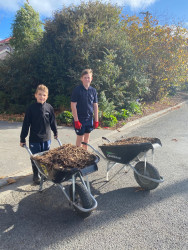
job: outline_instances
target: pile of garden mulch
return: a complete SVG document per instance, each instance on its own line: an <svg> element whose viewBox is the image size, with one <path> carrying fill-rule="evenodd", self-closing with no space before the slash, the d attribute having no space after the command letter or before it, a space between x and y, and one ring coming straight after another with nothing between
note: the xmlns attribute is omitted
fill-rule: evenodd
<svg viewBox="0 0 188 250"><path fill-rule="evenodd" d="M148 142L152 143L152 144L156 142L156 138L146 137L140 137L134 136L136 137L132 137L124 139L119 140L111 143L106 144L102 144L106 146L116 145L120 145L133 144L148 143Z"/></svg>
<svg viewBox="0 0 188 250"><path fill-rule="evenodd" d="M57 148L50 150L42 155L40 156L33 156L32 158L37 161L41 164L45 165L48 171L50 171L53 169L60 170L64 170L68 171L74 168L76 168L81 169L94 163L95 159L95 155L94 155L90 153L86 150L80 147L75 146L71 144L63 144L63 145Z"/></svg>

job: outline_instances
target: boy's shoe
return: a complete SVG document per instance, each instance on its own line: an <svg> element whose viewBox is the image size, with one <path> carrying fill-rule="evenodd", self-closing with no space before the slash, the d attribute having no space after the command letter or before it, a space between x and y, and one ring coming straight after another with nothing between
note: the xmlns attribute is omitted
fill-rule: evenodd
<svg viewBox="0 0 188 250"><path fill-rule="evenodd" d="M33 182L35 185L39 185L40 183L40 179L37 174L37 177L35 174L33 177Z"/></svg>

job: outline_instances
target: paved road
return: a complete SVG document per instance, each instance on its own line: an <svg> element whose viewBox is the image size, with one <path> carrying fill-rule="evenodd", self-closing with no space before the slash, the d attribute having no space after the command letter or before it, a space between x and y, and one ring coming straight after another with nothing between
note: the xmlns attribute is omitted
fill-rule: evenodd
<svg viewBox="0 0 188 250"><path fill-rule="evenodd" d="M91 250L106 249L165 249L184 250L188 249L188 172L188 155L186 151L188 144L188 115L188 105L186 104L180 108L148 123L138 126L130 127L120 132L109 135L109 139L113 140L123 136L144 136L157 137L161 139L163 146L161 149L156 149L154 165L165 179L164 183L160 184L158 188L149 192L139 190L131 169L127 174L123 169L114 177L115 171L119 170L119 165L114 169L110 175L111 179L109 183L105 181L105 171L106 163L102 159L99 164L99 170L90 176L92 192L98 202L98 206L97 210L93 212L91 216L84 220L77 216L75 212L71 210L67 202L58 187L52 186L49 182L45 183L46 189L41 193L36 192L37 188L28 184L31 180L31 176L24 178L12 185L7 186L1 189L0 200L0 250L13 249L59 249L87 249ZM95 146L102 142L96 141Z"/></svg>

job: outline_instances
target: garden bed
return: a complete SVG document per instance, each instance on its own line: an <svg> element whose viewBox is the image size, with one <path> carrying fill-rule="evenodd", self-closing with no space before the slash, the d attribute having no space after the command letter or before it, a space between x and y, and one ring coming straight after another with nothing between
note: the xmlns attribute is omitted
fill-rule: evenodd
<svg viewBox="0 0 188 250"><path fill-rule="evenodd" d="M158 112L167 108L172 107L188 99L188 94L186 93L180 93L173 97L166 97L159 101L155 102L143 103L141 104L141 108L142 114L135 114L125 120L118 121L118 123L113 127L103 127L107 129L112 129L112 130L120 128L129 122L148 115ZM3 113L5 114L0 114L0 121L19 122L23 122L24 116L24 114L7 114ZM58 125L63 126L72 126L72 123L69 124L61 123L58 122ZM59 112L55 112L56 118L59 114ZM100 125L101 127L101 122Z"/></svg>

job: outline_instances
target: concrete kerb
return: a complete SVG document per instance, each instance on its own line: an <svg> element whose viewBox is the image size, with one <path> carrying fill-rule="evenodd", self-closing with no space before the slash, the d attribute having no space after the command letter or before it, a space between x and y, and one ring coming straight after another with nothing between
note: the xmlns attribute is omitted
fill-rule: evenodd
<svg viewBox="0 0 188 250"><path fill-rule="evenodd" d="M122 127L120 129L111 131L104 136L109 137L117 133L122 132L130 127L137 125L141 125L141 124L149 122L169 112L177 109L178 108L179 108L188 101L186 101L172 107L165 109L150 115L137 119L133 121L129 122ZM0 188L7 185L14 183L18 180L27 176L31 174L31 171L26 171L18 173L16 175L9 177L5 176L7 177L0 179ZM96 143L101 140L101 138L97 138L93 140L92 141L92 145Z"/></svg>

